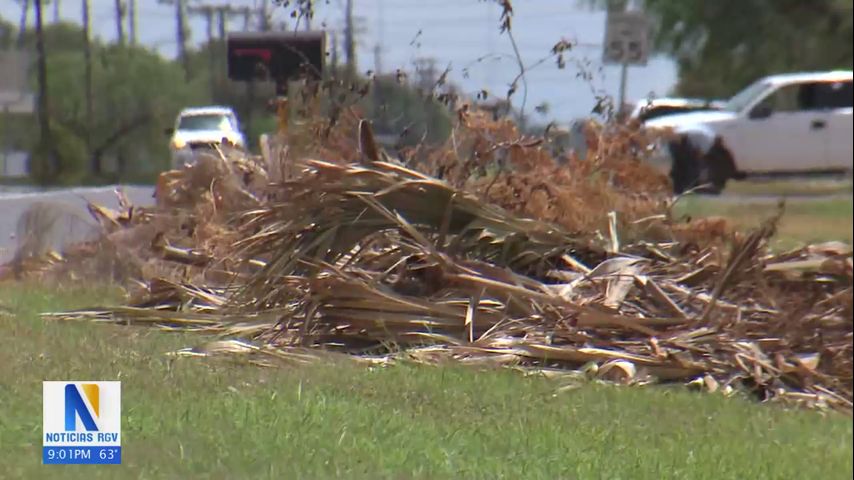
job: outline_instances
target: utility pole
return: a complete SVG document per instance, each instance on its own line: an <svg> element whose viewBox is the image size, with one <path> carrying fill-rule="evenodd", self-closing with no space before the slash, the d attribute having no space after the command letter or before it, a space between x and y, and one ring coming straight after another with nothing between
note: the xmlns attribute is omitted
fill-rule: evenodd
<svg viewBox="0 0 854 480"><path fill-rule="evenodd" d="M90 4L89 0L82 0L82 16L84 43L84 54L85 72L84 76L85 88L86 122L86 138L87 154L92 155L92 140L91 136L93 119L94 119L93 110L92 59L91 51L90 24ZM100 162L100 158L93 155L91 169L96 176L102 174L102 167Z"/></svg>
<svg viewBox="0 0 854 480"><path fill-rule="evenodd" d="M375 71L377 76L381 75L382 67L382 53L384 46L384 30L385 18L383 4L383 0L377 0L378 11L377 22L378 41L375 47Z"/></svg>
<svg viewBox="0 0 854 480"><path fill-rule="evenodd" d="M245 118L246 131L250 138L252 137L253 116L253 112L255 105L255 89L256 85L254 80L250 80L246 85L247 111ZM257 12L259 23L259 29L265 32L271 30L270 18L267 9L267 2L261 2ZM248 18L247 16L246 21L248 28Z"/></svg>
<svg viewBox="0 0 854 480"><path fill-rule="evenodd" d="M617 113L621 116L626 115L626 96L629 64L627 60L622 60L620 68L619 103L617 110ZM629 0L608 0L607 5L607 12L609 15L626 11L629 4Z"/></svg>
<svg viewBox="0 0 854 480"><path fill-rule="evenodd" d="M178 48L178 56L184 70L186 80L190 79L191 75L189 63L189 58L187 52L187 31L185 15L185 0L157 0L162 4L175 5L176 37Z"/></svg>
<svg viewBox="0 0 854 480"><path fill-rule="evenodd" d="M331 56L332 71L337 75L338 61L338 41L337 32L333 30L331 33L332 38L331 43L331 49L332 47Z"/></svg>
<svg viewBox="0 0 854 480"><path fill-rule="evenodd" d="M380 76L382 69L381 52L381 48L379 44L376 44L373 49L374 59L374 72L375 76Z"/></svg>
<svg viewBox="0 0 854 480"><path fill-rule="evenodd" d="M59 15L60 7L60 0L53 0L53 14L54 20L53 18L54 23L59 23L60 19L60 13Z"/></svg>
<svg viewBox="0 0 854 480"><path fill-rule="evenodd" d="M216 13L218 26L218 38L224 43L227 30L227 20L232 17L239 16L243 16L244 20L244 30L248 30L249 25L252 13L252 8L247 6L239 7L235 7L227 4L223 4L209 7Z"/></svg>
<svg viewBox="0 0 854 480"><path fill-rule="evenodd" d="M254 80L249 80L246 84L246 114L244 115L245 121L245 129L249 138L256 138L253 134L253 115L256 102L256 85ZM270 31L272 28L270 16L268 14L268 1L261 2L255 13L258 19L258 29L263 32ZM250 23L250 14L251 12L244 10L244 29L247 31Z"/></svg>
<svg viewBox="0 0 854 480"><path fill-rule="evenodd" d="M25 37L28 15L30 4L29 0L23 0L22 2L21 17L20 15L18 34L17 45L19 49L22 49L24 45Z"/></svg>
<svg viewBox="0 0 854 480"><path fill-rule="evenodd" d="M217 57L225 57L224 45L227 27L227 21L229 17L247 13L251 14L251 9L248 7L233 7L227 4L201 4L203 5L187 6L187 14L201 16L205 18L207 35L210 77L210 87L212 99L216 97L220 78L221 78L220 71L225 71L220 66ZM216 16L219 41L215 41L214 32L214 18Z"/></svg>
<svg viewBox="0 0 854 480"><path fill-rule="evenodd" d="M128 20L129 40L131 45L137 45L137 21L136 0L128 0Z"/></svg>
<svg viewBox="0 0 854 480"><path fill-rule="evenodd" d="M214 13L212 9L208 8L205 12L206 24L206 28L208 43L209 68L210 72L209 76L210 82L211 98L214 98L216 87L215 77L216 79L216 51L214 43L213 16Z"/></svg>
<svg viewBox="0 0 854 480"><path fill-rule="evenodd" d="M38 112L42 152L47 155L47 170L45 178L52 178L57 172L56 158L51 136L48 105L47 76L46 55L43 34L43 23L42 0L34 0L35 8L35 30L36 38L38 87L39 91L38 100Z"/></svg>
<svg viewBox="0 0 854 480"><path fill-rule="evenodd" d="M619 101L618 112L621 116L629 112L626 111L626 98L628 75L628 69L629 65L628 62L623 62L621 65L621 71L619 91Z"/></svg>
<svg viewBox="0 0 854 480"><path fill-rule="evenodd" d="M261 31L270 31L272 28L271 21L270 17L268 13L268 5L266 1L261 1L258 11L259 19L259 27Z"/></svg>
<svg viewBox="0 0 854 480"><path fill-rule="evenodd" d="M218 37L222 43L225 41L227 27L227 15L226 17L227 10L227 6L217 9L218 33Z"/></svg>
<svg viewBox="0 0 854 480"><path fill-rule="evenodd" d="M115 10L115 17L117 37L117 41L119 45L124 45L125 41L124 36L123 23L124 9L122 0L114 0Z"/></svg>
<svg viewBox="0 0 854 480"><path fill-rule="evenodd" d="M189 80L190 76L189 57L188 59L187 48L186 27L184 9L184 0L174 0L176 7L176 27L179 50L179 56L185 72L185 79Z"/></svg>
<svg viewBox="0 0 854 480"><path fill-rule="evenodd" d="M244 31L248 31L251 23L251 11L247 9L243 12L244 20L244 24L243 29Z"/></svg>
<svg viewBox="0 0 854 480"><path fill-rule="evenodd" d="M209 60L210 84L210 90L211 98L214 97L216 86L215 78L216 68L216 51L214 47L213 36L213 20L215 7L211 5L203 5L199 6L191 6L187 8L188 15L199 15L204 17L206 21L207 45Z"/></svg>
<svg viewBox="0 0 854 480"><path fill-rule="evenodd" d="M354 37L353 14L353 0L346 0L345 27L345 45L346 67L347 75L350 79L355 75L355 44Z"/></svg>
<svg viewBox="0 0 854 480"><path fill-rule="evenodd" d="M114 0L115 10L115 17L117 37L117 43L122 49L125 45L125 39L123 21L124 23L124 9L123 0ZM120 145L116 152L116 162L119 178L120 180L122 176L126 171L126 155L123 147ZM117 107L118 106L110 104L108 107L108 112L111 116Z"/></svg>

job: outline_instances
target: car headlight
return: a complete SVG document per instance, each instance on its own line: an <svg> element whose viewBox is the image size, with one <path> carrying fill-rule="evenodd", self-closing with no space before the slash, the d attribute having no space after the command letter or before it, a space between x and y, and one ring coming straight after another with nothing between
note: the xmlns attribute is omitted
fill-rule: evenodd
<svg viewBox="0 0 854 480"><path fill-rule="evenodd" d="M181 149L185 147L187 144L183 139L179 138L174 138L172 141L172 147L177 150L177 149Z"/></svg>
<svg viewBox="0 0 854 480"><path fill-rule="evenodd" d="M236 133L229 133L223 136L223 141L227 141L228 145L235 147L242 148L244 141L241 135Z"/></svg>

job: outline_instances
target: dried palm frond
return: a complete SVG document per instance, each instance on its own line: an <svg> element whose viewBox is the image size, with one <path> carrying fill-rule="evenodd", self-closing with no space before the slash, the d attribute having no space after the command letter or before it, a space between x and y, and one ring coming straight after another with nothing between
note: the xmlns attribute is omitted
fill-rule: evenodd
<svg viewBox="0 0 854 480"><path fill-rule="evenodd" d="M766 248L778 218L745 235L714 222L678 224L667 213L666 182L635 157L645 140L631 132L594 127L587 158L571 157L563 164L505 122L489 122L473 111L448 145L426 152L426 162L388 162L365 123L357 136L358 116L344 118L324 136L306 137L299 159L284 149L268 148L268 163L227 151L187 170L161 176L157 208L115 212L93 209L106 226L101 242L131 264L142 284L127 306L48 314L46 318L105 322L214 333L221 341L181 355L242 355L262 364L290 364L344 354L369 363L404 361L502 365L539 371L580 370L584 378L630 384L680 380L713 392L749 391L760 399L777 399L852 411L852 265L850 248L837 245L815 246L775 255ZM66 254L41 268L45 272L82 257ZM278 173L268 170L274 158L288 163Z"/></svg>

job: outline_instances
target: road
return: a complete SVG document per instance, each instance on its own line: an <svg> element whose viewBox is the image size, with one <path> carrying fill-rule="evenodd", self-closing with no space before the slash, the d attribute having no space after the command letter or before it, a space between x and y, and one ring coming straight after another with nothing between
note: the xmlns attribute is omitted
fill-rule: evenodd
<svg viewBox="0 0 854 480"><path fill-rule="evenodd" d="M44 191L25 191L21 189L13 190L9 188L0 191L0 264L5 263L12 258L17 247L17 224L22 214L36 205L48 215L42 215L42 225L48 231L49 241L55 248L71 242L85 239L95 233L95 224L86 207L88 201L111 208L117 208L118 204L115 192L116 188L122 188L130 201L135 205L144 206L154 205L153 186L117 186L113 186Z"/></svg>

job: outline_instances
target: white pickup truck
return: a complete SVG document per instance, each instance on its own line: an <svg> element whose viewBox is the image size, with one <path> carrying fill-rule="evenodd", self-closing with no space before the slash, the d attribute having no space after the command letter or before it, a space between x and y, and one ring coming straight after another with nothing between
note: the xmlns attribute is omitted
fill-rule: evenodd
<svg viewBox="0 0 854 480"><path fill-rule="evenodd" d="M231 108L220 106L201 107L187 108L181 111L176 118L174 127L167 129L166 133L171 136L169 145L172 159L172 168L179 168L185 165L194 163L196 152L226 142L238 148L245 148L245 137L241 132L236 113Z"/></svg>
<svg viewBox="0 0 854 480"><path fill-rule="evenodd" d="M677 194L701 185L707 185L710 192L720 192L730 178L738 179L756 175L801 175L809 173L850 173L852 169L852 71L833 71L829 72L781 74L761 78L727 101L720 110L671 115L650 120L645 123L643 128L654 131L672 130L675 135L662 150L671 162L670 174Z"/></svg>

